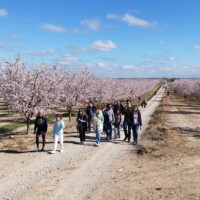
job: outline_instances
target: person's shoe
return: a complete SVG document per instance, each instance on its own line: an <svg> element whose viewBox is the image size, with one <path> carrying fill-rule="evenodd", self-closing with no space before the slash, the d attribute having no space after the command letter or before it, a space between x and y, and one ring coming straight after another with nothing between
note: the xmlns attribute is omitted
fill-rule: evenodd
<svg viewBox="0 0 200 200"><path fill-rule="evenodd" d="M60 153L63 153L63 149L62 150L61 148Z"/></svg>
<svg viewBox="0 0 200 200"><path fill-rule="evenodd" d="M51 154L55 154L57 152L54 150L49 152Z"/></svg>
<svg viewBox="0 0 200 200"><path fill-rule="evenodd" d="M137 145L137 141L136 143L134 140L133 145Z"/></svg>
<svg viewBox="0 0 200 200"><path fill-rule="evenodd" d="M94 144L94 147L99 147L99 144Z"/></svg>
<svg viewBox="0 0 200 200"><path fill-rule="evenodd" d="M115 139L117 139L117 136L115 136Z"/></svg>
<svg viewBox="0 0 200 200"><path fill-rule="evenodd" d="M124 138L123 141L126 141L127 138Z"/></svg>
<svg viewBox="0 0 200 200"><path fill-rule="evenodd" d="M128 141L130 144L130 139Z"/></svg>
<svg viewBox="0 0 200 200"><path fill-rule="evenodd" d="M44 148L42 148L41 151L44 151Z"/></svg>
<svg viewBox="0 0 200 200"><path fill-rule="evenodd" d="M83 140L82 144L84 145L85 143Z"/></svg>

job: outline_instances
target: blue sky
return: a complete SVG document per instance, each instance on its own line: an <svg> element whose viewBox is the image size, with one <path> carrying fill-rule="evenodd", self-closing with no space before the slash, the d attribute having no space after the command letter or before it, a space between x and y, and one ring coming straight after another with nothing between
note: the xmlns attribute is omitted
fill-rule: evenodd
<svg viewBox="0 0 200 200"><path fill-rule="evenodd" d="M11 58L12 59L19 53L22 57L24 61L30 64L30 66L45 62L44 63L54 64L74 70L86 66L99 76L110 77L200 77L200 1L198 0L105 0L9 0L0 0L0 60Z"/></svg>

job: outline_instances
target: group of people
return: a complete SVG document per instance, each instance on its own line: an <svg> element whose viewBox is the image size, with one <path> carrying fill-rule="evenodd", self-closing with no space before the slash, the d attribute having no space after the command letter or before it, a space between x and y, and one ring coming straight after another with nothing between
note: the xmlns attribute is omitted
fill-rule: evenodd
<svg viewBox="0 0 200 200"><path fill-rule="evenodd" d="M85 143L85 135L87 131L90 132L91 130L92 125L93 125L93 129L96 134L96 142L94 146L98 147L100 143L101 134L104 132L106 135L106 139L109 140L113 139L113 129L114 131L114 138L120 138L121 136L121 128L123 128L124 134L125 136L124 141L128 140L129 143L131 140L131 131L133 134L133 144L137 145L138 141L138 131L142 126L142 120L140 111L136 105L132 106L130 101L128 100L127 99L126 106L124 106L119 102L115 103L114 105L108 104L106 106L105 110L102 111L98 106L94 106L90 102L85 112L82 108L79 112L77 118L77 127L80 137L80 143L83 144Z"/></svg>
<svg viewBox="0 0 200 200"><path fill-rule="evenodd" d="M142 125L142 121L141 114L139 109L137 105L132 106L130 101L127 99L125 107L119 102L117 102L113 105L107 104L105 109L101 110L99 106L95 106L90 102L86 110L82 109L79 110L76 121L77 123L77 129L79 133L80 139L80 144L85 144L86 136L86 132L94 131L96 135L95 139L96 141L94 145L95 147L99 146L101 140L101 136L104 132L106 135L106 139L110 140L122 137L121 136L121 129L122 127L124 132L125 138L124 136L124 141L128 140L129 143L131 140L131 133L133 133L133 143L135 146L138 142L138 132L139 128L141 129ZM43 112L39 112L37 116L35 121L34 132L36 135L36 143L38 151L44 151L46 140L46 135L48 127L48 121L46 117ZM63 152L63 134L65 126L64 122L61 115L57 114L55 117L55 120L52 131L54 139L54 144L53 149L50 153L54 154L57 150L58 140L60 143L60 152ZM39 148L39 137L42 136L42 149ZM113 135L113 130L114 132L114 138Z"/></svg>

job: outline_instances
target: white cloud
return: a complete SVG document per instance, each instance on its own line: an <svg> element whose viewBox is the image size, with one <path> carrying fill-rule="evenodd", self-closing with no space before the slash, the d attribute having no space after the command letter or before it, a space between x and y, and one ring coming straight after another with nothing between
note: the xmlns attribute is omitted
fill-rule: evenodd
<svg viewBox="0 0 200 200"><path fill-rule="evenodd" d="M43 24L39 27L41 27L43 29L56 32L61 32L59 33L65 32L65 28L61 26L56 25L47 23Z"/></svg>
<svg viewBox="0 0 200 200"><path fill-rule="evenodd" d="M105 52L110 51L117 48L117 45L110 40L99 40L95 41L91 46L91 49L97 51L103 51Z"/></svg>
<svg viewBox="0 0 200 200"><path fill-rule="evenodd" d="M12 51L13 49L14 48L8 45L9 44L4 44L0 43L0 49L7 51Z"/></svg>
<svg viewBox="0 0 200 200"><path fill-rule="evenodd" d="M7 40L10 41L17 41L21 40L21 37L18 35L10 35L4 38Z"/></svg>
<svg viewBox="0 0 200 200"><path fill-rule="evenodd" d="M67 54L65 55L64 55L58 60L59 64L66 65L71 64L79 60L78 59L78 58L71 55L72 54Z"/></svg>
<svg viewBox="0 0 200 200"><path fill-rule="evenodd" d="M193 48L196 49L200 49L200 45L195 44L194 46L193 44Z"/></svg>
<svg viewBox="0 0 200 200"><path fill-rule="evenodd" d="M149 22L146 20L139 18L136 17L127 13L123 14L125 15L108 14L107 13L107 18L110 19L122 21L129 25L130 26L137 26L147 28L152 28L156 27L156 24L154 23Z"/></svg>
<svg viewBox="0 0 200 200"><path fill-rule="evenodd" d="M30 53L29 55L39 57L45 56L55 53L55 50L53 49L43 49L41 50L35 51Z"/></svg>
<svg viewBox="0 0 200 200"><path fill-rule="evenodd" d="M175 60L175 57L169 57L170 60L173 61Z"/></svg>
<svg viewBox="0 0 200 200"><path fill-rule="evenodd" d="M138 66L132 65L125 65L121 67L122 69L127 70L133 70L138 68Z"/></svg>
<svg viewBox="0 0 200 200"><path fill-rule="evenodd" d="M81 47L71 46L67 46L67 47L69 50L71 54L78 53L86 53L103 52L108 52L113 50L117 48L117 45L113 42L110 40L97 40L92 43L92 44L87 47Z"/></svg>
<svg viewBox="0 0 200 200"><path fill-rule="evenodd" d="M5 17L9 14L8 13L5 9L0 9L0 17Z"/></svg>
<svg viewBox="0 0 200 200"><path fill-rule="evenodd" d="M95 19L85 19L81 21L81 24L87 26L87 28L91 29L89 30L97 31L101 29L101 22L99 20Z"/></svg>

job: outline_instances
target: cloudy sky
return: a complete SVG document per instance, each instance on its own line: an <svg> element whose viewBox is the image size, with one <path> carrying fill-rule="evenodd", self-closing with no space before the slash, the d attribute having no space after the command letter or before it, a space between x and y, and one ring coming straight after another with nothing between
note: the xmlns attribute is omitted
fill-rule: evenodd
<svg viewBox="0 0 200 200"><path fill-rule="evenodd" d="M43 62L51 64L55 64L74 70L86 66L99 76L110 77L200 77L200 1L198 0L0 0L0 60L12 59L19 53L25 62L31 65L35 65Z"/></svg>

